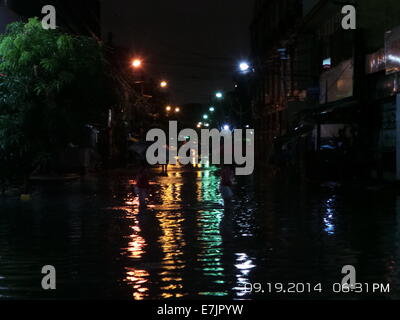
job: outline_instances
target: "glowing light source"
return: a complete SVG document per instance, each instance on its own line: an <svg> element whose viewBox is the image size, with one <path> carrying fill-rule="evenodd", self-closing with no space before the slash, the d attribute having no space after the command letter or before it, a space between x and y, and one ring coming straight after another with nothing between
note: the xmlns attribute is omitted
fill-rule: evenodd
<svg viewBox="0 0 400 320"><path fill-rule="evenodd" d="M215 108L214 107L210 107L209 110L210 112L214 112L215 110Z"/></svg>
<svg viewBox="0 0 400 320"><path fill-rule="evenodd" d="M328 69L331 68L332 62L331 58L327 58L323 60L323 67L324 69Z"/></svg>
<svg viewBox="0 0 400 320"><path fill-rule="evenodd" d="M176 109L175 107L175 112L178 113L182 110L178 107Z"/></svg>
<svg viewBox="0 0 400 320"><path fill-rule="evenodd" d="M168 82L167 81L163 81L160 83L160 87L162 88L166 88L168 86Z"/></svg>
<svg viewBox="0 0 400 320"><path fill-rule="evenodd" d="M250 65L246 62L241 62L239 66L240 70L240 71L245 72L249 70L250 69Z"/></svg>
<svg viewBox="0 0 400 320"><path fill-rule="evenodd" d="M223 94L221 92L217 92L216 95L216 96L218 99L222 99L223 98Z"/></svg>
<svg viewBox="0 0 400 320"><path fill-rule="evenodd" d="M134 59L132 62L132 66L137 69L141 67L142 65L142 60L140 59Z"/></svg>
<svg viewBox="0 0 400 320"><path fill-rule="evenodd" d="M203 114L203 119L207 120L209 117L206 113L204 116Z"/></svg>
<svg viewBox="0 0 400 320"><path fill-rule="evenodd" d="M230 126L228 125L224 125L223 128L223 130L228 131L230 130Z"/></svg>
<svg viewBox="0 0 400 320"><path fill-rule="evenodd" d="M394 62L400 63L400 57L394 55L390 55L389 54L388 59Z"/></svg>
<svg viewBox="0 0 400 320"><path fill-rule="evenodd" d="M166 109L167 112L170 112L172 110L171 106L167 106Z"/></svg>

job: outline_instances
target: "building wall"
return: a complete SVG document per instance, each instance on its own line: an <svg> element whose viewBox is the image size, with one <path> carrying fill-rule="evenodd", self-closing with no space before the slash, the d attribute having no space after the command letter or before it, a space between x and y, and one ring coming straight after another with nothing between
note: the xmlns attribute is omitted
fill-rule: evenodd
<svg viewBox="0 0 400 320"><path fill-rule="evenodd" d="M317 128L332 121L337 124L344 123L349 126L355 135L352 153L369 172L393 172L395 163L400 180L400 144L393 145L393 132L400 129L388 123L388 119L393 122L393 105L400 104L400 99L395 99L399 92L400 48L400 3L395 0L380 1L372 0L357 1L357 30L342 30L341 23L343 16L341 12L344 3L332 0L303 0L299 11L298 3L289 1L278 5L276 1L260 1L256 5L255 19L252 26L253 56L257 74L253 88L253 108L258 120L256 129L265 136L263 143L271 145L273 137L283 135L298 122L298 115L311 114L305 109L312 109L312 120ZM393 59L392 64L399 64L393 70L393 74L386 74L389 65L385 55L385 39L392 39L390 50ZM290 15L295 7L297 11L296 15ZM315 149L319 150L318 137ZM323 60L331 62L324 66ZM396 163L396 151L399 156Z"/></svg>
<svg viewBox="0 0 400 320"><path fill-rule="evenodd" d="M298 82L295 82L292 75L295 71L295 67L290 58L294 53L294 49L290 42L290 36L296 29L302 17L302 2L297 0L272 0L270 1L256 1L254 20L251 27L252 37L252 54L257 74L256 78L253 84L253 112L256 119L256 128L267 142L271 142L274 137L282 135L286 132L288 125L288 117L287 112L288 100L288 96L294 96Z"/></svg>
<svg viewBox="0 0 400 320"><path fill-rule="evenodd" d="M383 47L384 41L384 33L393 28L400 25L400 5L399 1L393 0L378 1L374 0L361 0L357 10L358 21L357 26L365 31L365 36L366 50L369 52L373 52Z"/></svg>

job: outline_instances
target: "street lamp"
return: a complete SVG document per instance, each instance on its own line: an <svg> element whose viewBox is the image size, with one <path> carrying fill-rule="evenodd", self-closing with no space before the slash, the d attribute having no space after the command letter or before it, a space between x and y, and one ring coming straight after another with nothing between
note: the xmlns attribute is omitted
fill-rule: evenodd
<svg viewBox="0 0 400 320"><path fill-rule="evenodd" d="M136 69L138 69L142 67L142 60L140 59L134 59L132 62L132 66Z"/></svg>
<svg viewBox="0 0 400 320"><path fill-rule="evenodd" d="M166 109L167 112L170 112L172 110L171 106L167 106Z"/></svg>
<svg viewBox="0 0 400 320"><path fill-rule="evenodd" d="M178 113L181 111L179 107L177 107L176 109L175 107L175 112Z"/></svg>
<svg viewBox="0 0 400 320"><path fill-rule="evenodd" d="M215 110L215 108L214 107L210 107L209 110L210 112L214 112Z"/></svg>
<svg viewBox="0 0 400 320"><path fill-rule="evenodd" d="M162 88L166 88L168 86L168 82L166 81L161 81L160 86Z"/></svg>
<svg viewBox="0 0 400 320"><path fill-rule="evenodd" d="M222 92L217 92L216 94L216 98L221 99L223 98L223 96Z"/></svg>
<svg viewBox="0 0 400 320"><path fill-rule="evenodd" d="M206 113L204 116L203 114L203 119L207 120L209 117Z"/></svg>
<svg viewBox="0 0 400 320"><path fill-rule="evenodd" d="M245 72L249 71L250 67L249 63L245 62L241 62L239 65L239 68L241 72Z"/></svg>

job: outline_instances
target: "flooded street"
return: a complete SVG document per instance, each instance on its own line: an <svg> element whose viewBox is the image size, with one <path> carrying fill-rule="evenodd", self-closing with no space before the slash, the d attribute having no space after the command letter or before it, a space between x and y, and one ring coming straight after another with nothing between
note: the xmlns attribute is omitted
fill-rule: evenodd
<svg viewBox="0 0 400 320"><path fill-rule="evenodd" d="M223 298L230 299L353 298L400 298L400 195L388 190L362 190L340 187L335 184L314 185L284 177L272 177L260 170L250 177L237 178L233 207L225 209L219 191L219 179L214 168L172 168L165 177L155 170L148 211L139 213L138 200L134 192L132 176L127 170L91 177L61 185L50 185L39 188L30 202L8 199L0 199L0 299L42 298L59 299L160 299L169 298L208 299ZM353 265L357 271L357 282L390 284L391 293L338 294L333 292L332 285L342 281L341 268L346 265ZM267 292L268 283L322 284L323 291L304 294ZM54 265L57 271L57 291L44 291L41 287L41 268L46 265ZM265 292L245 292L245 283L261 283Z"/></svg>

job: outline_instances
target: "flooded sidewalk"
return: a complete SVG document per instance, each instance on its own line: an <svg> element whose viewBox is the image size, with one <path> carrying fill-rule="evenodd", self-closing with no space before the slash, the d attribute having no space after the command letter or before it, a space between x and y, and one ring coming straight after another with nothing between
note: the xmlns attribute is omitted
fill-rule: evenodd
<svg viewBox="0 0 400 320"><path fill-rule="evenodd" d="M28 203L10 199L0 199L0 299L136 299L216 299L369 298L399 298L400 228L400 196L395 192L363 191L345 191L335 184L313 185L283 177L272 177L260 170L250 177L239 177L234 187L235 196L232 206L225 209L219 191L219 179L215 168L172 167L166 176L154 170L147 211L139 211L138 198L134 191L133 173L126 170L100 175L66 183L42 186ZM390 284L390 292L373 292L364 288L362 293L337 293L333 284L342 282L341 270L344 265L353 265L357 271L357 282L369 284ZM46 265L53 265L57 271L57 290L44 292L41 287L41 268Z"/></svg>

